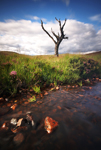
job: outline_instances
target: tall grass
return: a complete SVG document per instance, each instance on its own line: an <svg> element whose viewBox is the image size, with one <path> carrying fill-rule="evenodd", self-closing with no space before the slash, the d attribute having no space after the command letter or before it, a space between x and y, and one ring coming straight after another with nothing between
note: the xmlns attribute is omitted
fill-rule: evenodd
<svg viewBox="0 0 101 150"><path fill-rule="evenodd" d="M22 88L32 88L40 93L40 89L46 85L50 85L50 83L54 83L54 85L63 84L75 84L82 85L82 80L88 78L97 77L101 78L101 63L100 65L101 59L98 63L96 58L100 56L95 56L97 57L92 59L91 60L92 56L88 58L87 57L86 55L77 55L63 54L58 57L58 58L52 55L38 56L32 56L20 55L16 53L1 52L0 55L0 72L1 70L0 77L0 94L4 93L8 93L7 92L11 94L16 93ZM13 71L13 70L17 72L15 82L10 75L10 72Z"/></svg>

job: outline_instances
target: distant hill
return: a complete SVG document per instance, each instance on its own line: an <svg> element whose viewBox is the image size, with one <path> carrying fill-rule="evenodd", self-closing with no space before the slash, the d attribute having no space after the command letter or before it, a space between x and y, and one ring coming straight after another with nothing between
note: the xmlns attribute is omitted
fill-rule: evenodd
<svg viewBox="0 0 101 150"><path fill-rule="evenodd" d="M15 54L20 55L29 56L31 55L22 54L16 53L18 52L5 51L0 51L0 54L5 55L13 55ZM97 56L95 55L99 56L98 55L100 56L101 55L101 51L97 51L99 52L94 52L87 54L84 55L87 56ZM64 53L66 54L62 54L58 55L60 56L68 54L67 55L70 53ZM41 56L45 56L43 55L38 55ZM72 55L72 54L71 53L71 55ZM75 55L75 54L74 53L74 55ZM34 56L35 56L35 55L34 54ZM36 56L37 56L37 55L36 54ZM48 55L47 54L47 56L48 56ZM53 56L54 56L54 55L53 54Z"/></svg>
<svg viewBox="0 0 101 150"><path fill-rule="evenodd" d="M101 51L97 51L99 52L95 52L87 54L85 55L99 55L97 54L101 55Z"/></svg>

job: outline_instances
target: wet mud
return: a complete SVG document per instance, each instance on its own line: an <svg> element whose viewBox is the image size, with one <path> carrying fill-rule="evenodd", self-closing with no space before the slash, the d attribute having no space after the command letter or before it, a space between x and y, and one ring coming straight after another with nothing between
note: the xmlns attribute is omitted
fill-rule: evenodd
<svg viewBox="0 0 101 150"><path fill-rule="evenodd" d="M47 93L49 94L41 98L42 99L38 98L36 102L26 102L22 100L22 103L20 103L21 98L19 98L19 102L17 106L14 111L9 110L9 106L13 104L13 102L9 103L7 107L7 105L1 105L0 112L0 150L29 150L27 149L34 150L62 150L60 149L67 150L100 150L101 148L101 82L100 82L91 87L87 86L86 86L74 88L68 88L68 86L64 86L60 87L60 89L56 91L51 91ZM25 118L26 114L29 110L32 114L33 119L35 124L34 126L27 125L27 128L21 127L23 128L16 133L13 133L10 129L14 127L10 127L6 129L2 129L1 127L4 122L8 122L13 118L18 118L16 119ZM48 116L52 118L57 121L59 125L58 126L52 133L48 134L45 129L44 126L44 119ZM27 101L28 97L26 97Z"/></svg>

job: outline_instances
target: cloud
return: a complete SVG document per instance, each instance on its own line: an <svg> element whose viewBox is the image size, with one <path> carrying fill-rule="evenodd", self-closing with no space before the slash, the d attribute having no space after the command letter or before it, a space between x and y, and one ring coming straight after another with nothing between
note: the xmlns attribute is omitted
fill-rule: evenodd
<svg viewBox="0 0 101 150"><path fill-rule="evenodd" d="M36 16L32 16L34 17L31 19L37 20L41 19L40 18Z"/></svg>
<svg viewBox="0 0 101 150"><path fill-rule="evenodd" d="M67 7L69 5L70 1L71 0L61 0L66 3Z"/></svg>
<svg viewBox="0 0 101 150"><path fill-rule="evenodd" d="M35 21L40 20L40 18L36 16L27 15L26 18L28 18L32 20L37 20Z"/></svg>
<svg viewBox="0 0 101 150"><path fill-rule="evenodd" d="M101 14L96 14L98 15L92 16L89 18L91 21L96 21L101 22Z"/></svg>
<svg viewBox="0 0 101 150"><path fill-rule="evenodd" d="M39 55L50 54L54 54L54 46L55 46L51 38L42 30L40 22L35 21L35 22L30 21L32 20L17 20L19 21L11 20L7 20L4 22L0 22L0 51L18 51L18 52L27 54L32 55ZM101 31L100 29L97 33L95 30L92 24L87 24L74 20L72 20L68 19L64 28L64 33L70 38L67 40L63 40L59 48L59 53L69 53L97 51L101 50L101 40L100 42L101 36ZM55 19L54 22L47 22L44 24L44 28L53 36L51 32L51 27L55 33L58 34L59 30L59 25L57 21Z"/></svg>
<svg viewBox="0 0 101 150"><path fill-rule="evenodd" d="M40 18L36 16L27 15L26 18L28 18L32 20L38 21L43 20L45 22L47 22L47 19L43 18Z"/></svg>

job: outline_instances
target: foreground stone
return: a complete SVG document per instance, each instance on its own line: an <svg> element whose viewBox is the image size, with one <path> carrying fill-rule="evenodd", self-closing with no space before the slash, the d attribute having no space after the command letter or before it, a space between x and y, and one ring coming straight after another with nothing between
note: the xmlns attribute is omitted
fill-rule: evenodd
<svg viewBox="0 0 101 150"><path fill-rule="evenodd" d="M21 144L24 140L24 137L22 133L18 133L14 138L13 140L14 142L17 146Z"/></svg>
<svg viewBox="0 0 101 150"><path fill-rule="evenodd" d="M49 117L46 117L45 120L44 124L45 122L45 130L49 133L50 133L58 126L58 122Z"/></svg>

